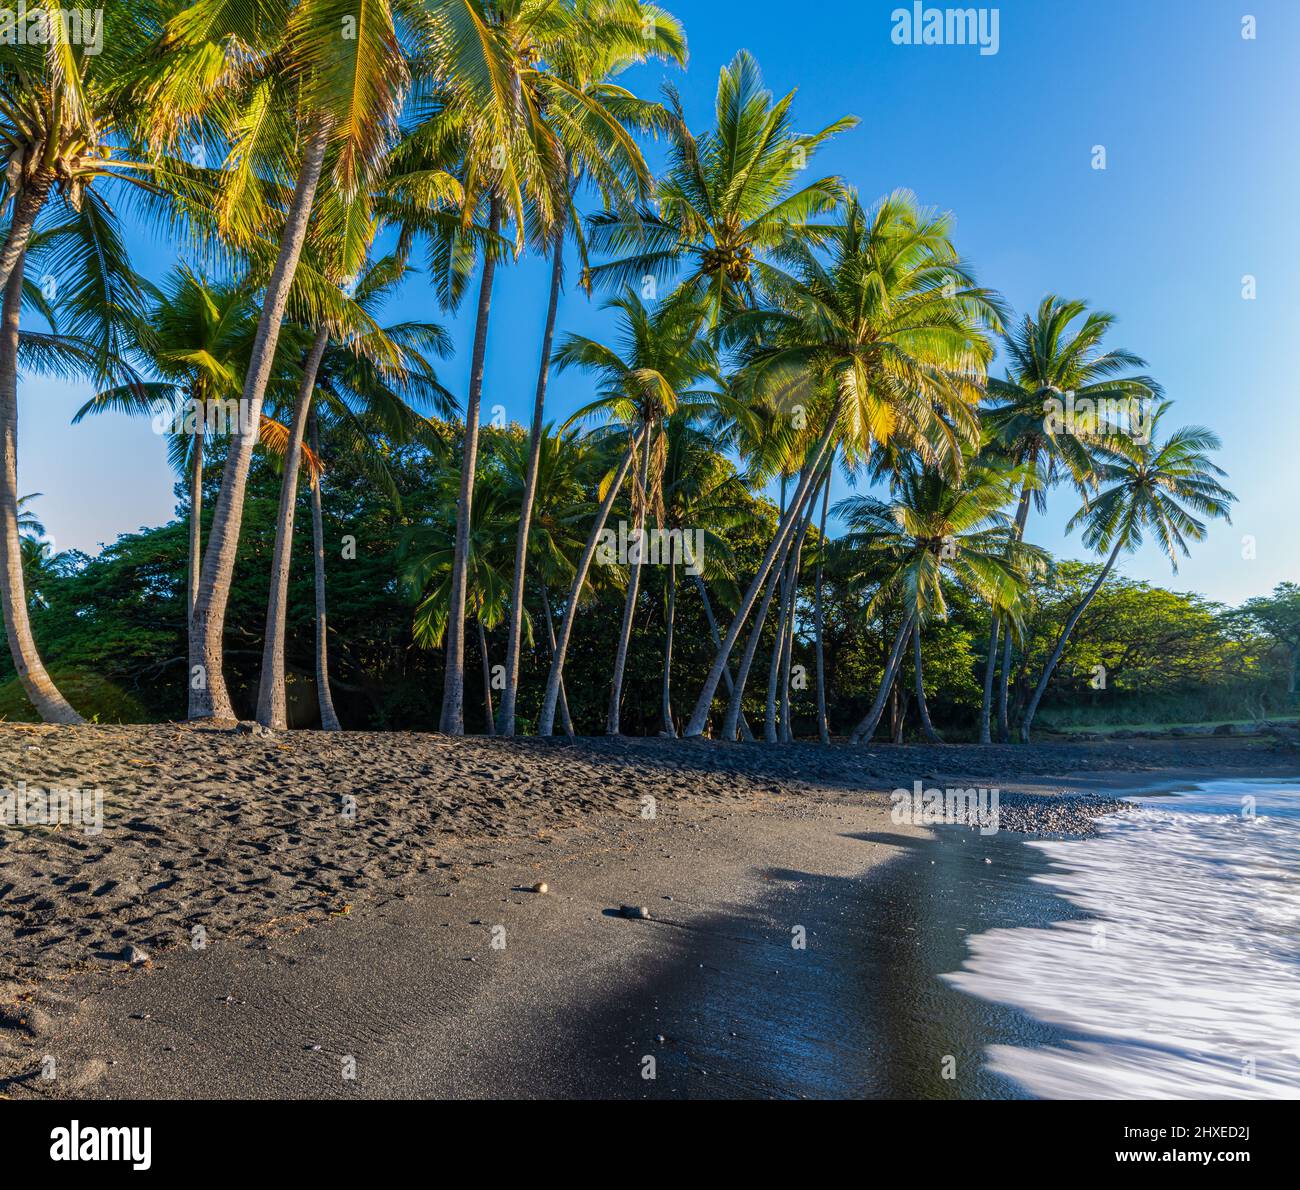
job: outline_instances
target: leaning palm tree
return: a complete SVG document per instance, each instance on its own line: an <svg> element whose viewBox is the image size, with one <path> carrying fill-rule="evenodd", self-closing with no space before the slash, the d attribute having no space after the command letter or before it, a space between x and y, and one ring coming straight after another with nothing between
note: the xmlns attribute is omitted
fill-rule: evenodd
<svg viewBox="0 0 1300 1190"><path fill-rule="evenodd" d="M356 280L344 307L368 320L359 331L345 332L328 319L303 339L302 374L290 417L276 529L256 719L266 727L287 727L284 649L286 636L289 569L293 538L299 462L304 455L314 393L333 336L342 340L334 355L335 400L341 388L388 421L395 439L408 439L420 430L420 414L406 405L406 399L448 416L455 402L438 381L428 354L447 355L450 343L442 328L432 323L403 322L386 329L373 325L373 316L410 271L401 255L387 255L367 266ZM322 630L318 605L318 637Z"/></svg>
<svg viewBox="0 0 1300 1190"><path fill-rule="evenodd" d="M606 488L570 591L545 692L538 734L551 734L566 651L586 579L615 499L635 459L641 461L632 492L633 539L639 543L648 508L659 506L658 483L663 461L662 442L655 439L661 420L681 408L711 409L713 396L692 386L717 378L717 357L711 343L702 333L702 310L681 296L650 308L631 290L607 304L621 315L619 343L614 348L582 336L570 335L558 348L554 361L559 370L575 367L594 373L600 380L599 397L573 414L570 423L594 416L613 420L629 440L625 454ZM619 640L615 651L606 732L618 735L623 676L640 578L640 558L629 558L627 592Z"/></svg>
<svg viewBox="0 0 1300 1190"><path fill-rule="evenodd" d="M837 446L864 456L877 446L896 441L953 470L960 467L961 443L977 439L976 409L992 350L987 331L1000 328L1000 302L992 292L979 288L950 242L950 218L921 210L910 195L898 192L869 212L851 199L843 221L829 236L829 261L807 248L791 248L793 279L767 278L772 302L761 310L736 314L724 327L724 340L740 344L741 366L732 388L774 408L787 424L804 425L808 442L795 491L710 668L684 734L702 735L727 660L770 572L790 546L814 486L821 479Z"/></svg>
<svg viewBox="0 0 1300 1190"><path fill-rule="evenodd" d="M634 201L648 194L650 174L638 147L628 134L627 128L654 129L667 126L670 118L662 105L644 102L609 80L630 66L653 57L685 64L685 39L679 22L657 6L634 0L573 0L574 32L547 48L553 64L537 81L551 99L545 118L562 144L568 191L548 245L552 263L523 487L507 645L506 681L501 710L502 735L514 735L526 563L541 445L550 362L563 273L567 232L573 234L585 265L586 250L575 200L585 182L599 193L607 209L615 205L631 210Z"/></svg>
<svg viewBox="0 0 1300 1190"><path fill-rule="evenodd" d="M228 123L230 171L225 171L224 231L237 236L250 205L251 182L265 183L283 198L273 209L278 245L265 287L261 316L242 390L246 424L258 425L284 317L322 176L347 201L363 191L373 177L392 138L408 80L405 41L426 44L430 34L428 15L399 0L345 0L327 5L297 3L280 25L258 6L228 5L216 0L199 0L166 23L161 48L166 55L167 73L155 90L174 127L153 129L157 135L186 136L213 107L236 113ZM255 433L237 436L227 457L204 557L190 648L190 717L232 719L234 712L222 673L224 627ZM353 35L339 35L344 24Z"/></svg>
<svg viewBox="0 0 1300 1190"><path fill-rule="evenodd" d="M0 214L10 216L0 242L0 291L17 268L51 199L78 211L86 197L119 182L137 189L147 201L165 191L171 201L185 203L192 215L202 210L191 173L171 159L147 153L141 135L148 116L165 122L171 116L140 82L160 68L148 53L167 6L150 0L117 1L97 6L103 22L98 46L63 36L63 8L53 0L33 0L28 6L30 29L43 28L46 36L6 37L0 47Z"/></svg>
<svg viewBox="0 0 1300 1190"><path fill-rule="evenodd" d="M728 582L734 573L734 556L726 534L746 523L751 511L746 487L727 458L718 451L712 435L681 413L668 419L664 430L665 456L661 484L662 526L669 546L664 591L664 643L661 700L662 734L677 736L671 700L671 683L678 585L678 563L684 563L704 603L709 621L712 617L705 580ZM682 542L680 557L673 542Z"/></svg>
<svg viewBox="0 0 1300 1190"><path fill-rule="evenodd" d="M417 194L430 165L445 167L451 158L461 186L459 224L427 223L420 212L411 212L411 227L428 234L440 268L434 272L445 302L459 299L478 248L482 257L464 420L465 424L456 549L452 567L440 731L463 734L464 638L469 531L478 455L481 400L495 269L504 249L502 226L513 224L515 252L523 249L530 219L544 241L568 215L568 172L562 143L543 115L551 105L541 64L552 47L577 33L571 4L545 0L429 0L438 38L419 66L415 119L402 149L396 191Z"/></svg>
<svg viewBox="0 0 1300 1190"><path fill-rule="evenodd" d="M555 625L550 594L556 590L568 590L573 579L575 563L584 549L587 526L598 504L590 497L604 471L602 453L585 436L562 434L548 424L543 430L534 479L533 521L526 567L536 589L549 661L555 652ZM501 437L495 447L505 499L514 505L522 502L527 481L527 462L532 452L531 439L512 432ZM574 734L564 683L561 678L558 707L562 726L567 736ZM587 597L595 601L604 591L595 583L588 582ZM499 732L506 735L504 694ZM595 579L614 578L604 573L610 568L599 568ZM512 614L515 606L512 587Z"/></svg>
<svg viewBox="0 0 1300 1190"><path fill-rule="evenodd" d="M1002 511L1022 474L1016 470L988 465L977 459L968 464L958 482L933 467L906 467L897 478L893 497L888 503L871 496L850 497L836 505L835 512L845 520L850 531L835 547L857 571L858 578L868 577L878 585L866 609L869 617L893 607L900 611L900 625L887 656L878 693L868 713L850 735L851 744L870 739L875 732L910 637L914 640L916 694L925 733L932 742L938 742L926 710L920 654L921 634L926 623L947 618L944 579L954 579L999 610L1014 614L1032 575L1046 566L1046 553L1017 539L1013 524Z"/></svg>
<svg viewBox="0 0 1300 1190"><path fill-rule="evenodd" d="M41 252L39 220L58 223L45 250L63 265L50 275L76 278L70 302L61 293L59 305L75 311L64 323L63 334L79 338L86 352L85 369L103 379L116 364L113 327L117 316L139 295L133 279L126 284L127 300L114 303L110 288L119 287L128 275L113 213L102 193L116 184L140 186L148 203L164 181L178 202L185 187L166 159L147 160L139 149L138 125L143 109L128 85L152 34L157 11L147 0L138 6L116 3L103 8L102 45L74 44L62 34L62 10L49 0L38 0L29 16L44 21L45 38L6 38L0 52L0 216L7 216L0 238L0 291L4 304L0 377L0 576L8 638L18 674L43 720L64 723L82 721L51 681L36 650L27 620L15 506L18 328L26 265ZM75 324L86 320L108 329L97 345ZM78 272L88 253L99 257L99 268ZM96 289L102 301L80 301Z"/></svg>
<svg viewBox="0 0 1300 1190"><path fill-rule="evenodd" d="M1178 555L1189 555L1188 541L1199 542L1207 537L1207 526L1198 516L1229 519L1229 507L1236 497L1214 478L1226 473L1210 460L1210 453L1220 448L1218 436L1201 427L1185 427L1173 432L1163 443L1156 441L1159 423L1172 404L1164 401L1151 415L1148 434L1137 437L1116 434L1095 450L1094 468L1100 493L1084 504L1068 523L1067 532L1082 524L1084 545L1098 554L1109 551L1105 562L1091 586L1067 617L1027 707L1020 728L1021 739L1028 744L1035 714L1072 632L1114 566L1121 552L1132 552L1141 545L1148 530L1177 573Z"/></svg>
<svg viewBox="0 0 1300 1190"><path fill-rule="evenodd" d="M121 375L137 379L122 356L121 326L135 317L142 297L140 280L130 268L111 210L96 192L82 194L80 209L70 208L65 195L43 211L47 221L28 240L0 300L0 596L11 655L29 700L46 722L78 723L82 720L54 685L39 656L27 617L20 542L17 478L18 375L20 363L25 370L83 374L101 382ZM25 277L29 259L38 274L61 278L54 304ZM20 315L25 302L51 325L51 332L19 331ZM56 215L66 221L50 226L48 220Z"/></svg>
<svg viewBox="0 0 1300 1190"><path fill-rule="evenodd" d="M1090 446L1114 430L1106 418L1071 424L1068 431L1047 413L1051 402L1070 395L1076 402L1117 403L1129 409L1160 397L1161 387L1147 374L1122 374L1145 366L1145 361L1124 349L1103 348L1102 340L1114 325L1114 315L1099 311L1088 312L1086 303L1047 295L1036 312L1001 340L1009 358L1006 379L989 379L990 404L982 411L983 424L991 439L1016 464L1027 468L1015 515L1016 537L1023 537L1032 499L1041 514L1046 508L1046 491L1067 476L1082 496L1093 483ZM991 742L990 717L1001 620L995 614L991 621L980 726L981 743ZM1013 635L1008 629L1003 635L1000 679L997 684L999 739L1009 740L1007 710Z"/></svg>
<svg viewBox="0 0 1300 1190"><path fill-rule="evenodd" d="M483 673L486 733L495 734L492 694L493 678L487 634L501 623L506 611L509 588L509 563L512 556L516 513L505 492L499 471L495 467L481 469L477 477L470 536L468 604L476 622ZM451 584L455 557L457 519L454 495L458 488L458 472L444 469L434 481L435 510L432 517L406 531L399 551L403 560L402 587L416 602L413 625L414 643L427 649L443 646L451 613Z"/></svg>
<svg viewBox="0 0 1300 1190"><path fill-rule="evenodd" d="M681 284L708 307L713 324L754 301L764 275L795 244L817 242L822 234L812 221L835 208L842 199L842 183L833 176L805 182L804 173L812 156L831 136L856 126L857 118L845 117L810 135L794 131L792 120L793 91L778 101L764 87L756 60L743 50L719 74L714 129L697 136L690 133L674 93L668 93L676 115L669 171L656 188L656 209L612 210L594 215L589 222L592 249L618 257L589 270L594 284L644 287L647 279L663 283L685 271Z"/></svg>

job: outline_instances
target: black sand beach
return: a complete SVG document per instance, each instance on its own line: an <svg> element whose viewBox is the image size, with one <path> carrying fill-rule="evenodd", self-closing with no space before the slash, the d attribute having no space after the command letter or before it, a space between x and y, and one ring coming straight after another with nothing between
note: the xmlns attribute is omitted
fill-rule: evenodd
<svg viewBox="0 0 1300 1190"><path fill-rule="evenodd" d="M1005 1097L1017 1090L981 1070L980 1054L990 1042L1057 1040L1028 1018L956 993L935 977L961 965L965 937L1001 924L1042 924L1076 911L1027 879L1042 861L1013 834L899 825L890 820L889 790L917 781L996 785L1022 827L1083 829L1110 797L1071 798L1188 781L1210 772L1295 772L1294 757L1257 740L994 748L766 748L660 741L496 742L423 736L240 736L178 728L113 728L116 749L92 748L90 730L0 728L6 779L95 783L105 788L105 829L97 836L7 827L0 850L0 910L4 915L0 1092L11 1096L206 1097L590 1096L595 1097ZM127 944L146 950L151 960L133 967L121 957ZM357 818L339 822L338 802L356 796ZM647 907L649 921L619 916L622 904ZM193 948L192 927L205 922L206 944Z"/></svg>

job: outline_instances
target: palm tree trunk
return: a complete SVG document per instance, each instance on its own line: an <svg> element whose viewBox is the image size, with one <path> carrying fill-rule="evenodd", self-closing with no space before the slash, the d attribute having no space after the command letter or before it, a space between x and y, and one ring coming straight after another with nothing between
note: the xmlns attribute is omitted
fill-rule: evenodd
<svg viewBox="0 0 1300 1190"><path fill-rule="evenodd" d="M38 653L30 625L22 564L17 505L17 382L19 327L25 255L20 249L3 292L3 307L0 313L0 595L7 638L14 667L28 698L45 723L76 724L85 722L55 687Z"/></svg>
<svg viewBox="0 0 1300 1190"><path fill-rule="evenodd" d="M468 572L468 555L473 486L476 468L480 414L487 336L496 259L495 240L501 221L499 199L494 195L490 201L489 226L493 241L485 248L471 361L469 388L466 402L461 481L457 510L457 523L449 600L449 618L446 632L444 686L439 730L445 734L460 735L464 733L463 709L464 699L464 628Z"/></svg>
<svg viewBox="0 0 1300 1190"><path fill-rule="evenodd" d="M578 602L607 519L639 446L648 436L648 425L643 425L625 453L618 470L599 509L582 556L578 564L552 660L539 719L538 735L550 736L553 731L555 712L563 670L564 661L578 608Z"/></svg>
<svg viewBox="0 0 1300 1190"><path fill-rule="evenodd" d="M671 672L676 596L675 562L670 556L667 584L665 615L665 637L664 658L661 693L661 710L664 733L675 739L676 733L671 706Z"/></svg>
<svg viewBox="0 0 1300 1190"><path fill-rule="evenodd" d="M771 570L771 577L756 615L755 621L746 644L726 712L721 737L725 741L730 742L736 739L738 723L741 711L745 686L773 595L779 584L780 569L784 566L784 554Z"/></svg>
<svg viewBox="0 0 1300 1190"><path fill-rule="evenodd" d="M506 684L501 705L501 735L513 737L520 656L527 549L537 484L549 367L563 273L564 239L562 231L557 237L553 253L552 273L530 434L530 443L516 547L515 566L509 620L506 668Z"/></svg>
<svg viewBox="0 0 1300 1190"><path fill-rule="evenodd" d="M811 491L807 513L796 543L790 565L788 602L785 614L781 668L780 735L782 742L790 743L794 741L790 689L794 633L802 552L815 512L817 489L815 485ZM829 488L830 473L828 460L824 483Z"/></svg>
<svg viewBox="0 0 1300 1190"><path fill-rule="evenodd" d="M476 617L478 640L482 659L486 724L486 735L495 736L496 732L491 690L491 670L485 630L481 619Z"/></svg>
<svg viewBox="0 0 1300 1190"><path fill-rule="evenodd" d="M942 744L942 740L935 730L931 721L923 685L923 673L921 639L921 625L919 619L914 622L912 635L914 650L914 663L918 709L924 736L930 744Z"/></svg>
<svg viewBox="0 0 1300 1190"><path fill-rule="evenodd" d="M322 499L321 485L323 476L319 475L311 489L316 624L315 629L315 664L318 701L322 730L331 731L342 730L333 704L328 672L327 621ZM317 411L313 402L309 417L309 430L312 452L320 461L319 430Z"/></svg>
<svg viewBox="0 0 1300 1190"><path fill-rule="evenodd" d="M979 742L983 745L992 744L990 724L997 650L999 641L1000 619L997 611L991 608L991 620L980 716L980 735Z"/></svg>
<svg viewBox="0 0 1300 1190"><path fill-rule="evenodd" d="M786 619L786 627L783 638L780 705L779 710L779 729L781 742L792 743L794 738L791 717L791 705L790 688L795 617L795 607L793 603Z"/></svg>
<svg viewBox="0 0 1300 1190"><path fill-rule="evenodd" d="M703 734L716 692L731 652L743 629L744 623L758 598L759 593L778 554L783 554L798 514L801 510L814 474L818 471L836 430L842 405L842 397L831 410L823 435L816 447L791 507L783 518L738 608L725 638L714 659L683 735L694 738Z"/></svg>
<svg viewBox="0 0 1300 1190"><path fill-rule="evenodd" d="M893 643L882 678L878 693L868 713L852 732L849 743L856 744L871 738L879 723L892 684L896 674L912 623L913 615L904 613L901 625Z"/></svg>
<svg viewBox="0 0 1300 1190"><path fill-rule="evenodd" d="M1070 635L1083 613L1094 597L1112 568L1124 543L1122 536L1116 543L1104 567L1082 600L1071 614L1064 626L1027 708L1020 729L1022 742L1030 743L1030 730L1039 704Z"/></svg>
<svg viewBox="0 0 1300 1190"><path fill-rule="evenodd" d="M698 591L701 597L712 644L716 651L721 645L721 638L704 581L702 575L697 574L693 576ZM742 711L738 719L742 740L752 743L754 738ZM729 698L734 688L734 684L729 664L724 670L725 685Z"/></svg>
<svg viewBox="0 0 1300 1190"><path fill-rule="evenodd" d="M778 603L778 620L772 649L770 654L768 684L765 705L764 724L765 742L771 744L777 742L776 719L776 706L778 674L782 644L784 637L784 617L788 576L783 560L780 570L781 580L781 597ZM783 474L781 482L780 511L783 517L786 507L786 490L788 477Z"/></svg>
<svg viewBox="0 0 1300 1190"><path fill-rule="evenodd" d="M193 435L191 451L189 549L189 569L187 623L191 628L195 605L198 597L200 570L202 554L201 535L202 490L205 434L202 419L198 419L197 427Z"/></svg>
<svg viewBox="0 0 1300 1190"><path fill-rule="evenodd" d="M1013 643L1011 626L1008 622L1003 633L1001 669L998 684L998 696L997 713L999 742L1004 744L1010 742L1008 699Z"/></svg>
<svg viewBox="0 0 1300 1190"><path fill-rule="evenodd" d="M1010 621L1004 627L1003 649L1000 679L998 685L998 728L999 742L1006 743L1010 741L1010 732L1008 712L1008 690L1010 675L1013 642ZM1022 484L1014 525L1014 538L1017 543L1023 538L1030 507L1032 493L1028 481ZM1036 457L1031 461L1036 463Z"/></svg>
<svg viewBox="0 0 1300 1190"><path fill-rule="evenodd" d="M551 658L554 656L556 640L548 590L545 583L540 583L543 612L546 625L547 640ZM575 735L570 714L564 682L561 675L559 690L559 708L562 726L567 736L571 738Z"/></svg>
<svg viewBox="0 0 1300 1190"><path fill-rule="evenodd" d="M22 262L37 218L47 198L54 180L53 171L39 169L20 187L15 203L12 217L3 246L0 250L0 292L5 291L14 272L22 272Z"/></svg>
<svg viewBox="0 0 1300 1190"><path fill-rule="evenodd" d="M242 431L232 437L203 562L198 597L194 611L189 660L190 669L189 718L234 719L234 713L222 672L224 623L241 528L246 485L259 428L264 394L272 369L283 316L303 245L328 141L328 121L320 115L314 120L281 237L277 261L267 286L243 390L241 404Z"/></svg>
<svg viewBox="0 0 1300 1190"><path fill-rule="evenodd" d="M766 743L773 744L779 740L777 722L781 660L784 648L786 621L786 591L788 583L788 567L783 567L781 578L781 594L779 602L773 644L769 658L768 686L765 701L764 731Z"/></svg>
<svg viewBox="0 0 1300 1190"><path fill-rule="evenodd" d="M284 460L273 553L257 714L257 721L264 726L279 729L287 728L285 673L284 657L289 579L295 517L298 478L315 382L329 339L328 327L321 325L306 358L291 422Z"/></svg>
<svg viewBox="0 0 1300 1190"><path fill-rule="evenodd" d="M776 633L769 674L767 732L767 742L791 742L792 736L789 726L790 703L789 696L790 669L792 654L794 608L801 551L814 514L818 488L816 484L810 491L807 514L802 521L799 531L788 556L783 578ZM778 731L777 713L779 708L780 715Z"/></svg>
<svg viewBox="0 0 1300 1190"><path fill-rule="evenodd" d="M633 493L635 508L633 530L637 544L639 561L634 563L629 560L629 573L624 611L614 663L610 697L607 713L606 735L616 736L620 734L620 708L624 674L633 626L642 565L645 561L646 545L644 539L651 450L651 432L647 425L639 478L639 494Z"/></svg>
<svg viewBox="0 0 1300 1190"><path fill-rule="evenodd" d="M828 744L830 740L827 711L823 637L824 618L823 611L823 565L830 485L834 462L833 451L823 492L823 499L819 525L819 549L814 584L814 611L816 694L819 739L824 744Z"/></svg>

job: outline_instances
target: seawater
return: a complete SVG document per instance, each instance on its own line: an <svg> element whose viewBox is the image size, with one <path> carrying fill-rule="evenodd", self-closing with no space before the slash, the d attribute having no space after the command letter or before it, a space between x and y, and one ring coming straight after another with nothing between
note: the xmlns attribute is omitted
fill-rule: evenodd
<svg viewBox="0 0 1300 1190"><path fill-rule="evenodd" d="M1134 797L1135 810L1100 820L1098 836L1081 840L1033 842L1051 864L1036 880L1085 911L1085 916L1040 928L995 929L968 939L969 955L959 970L942 977L956 989L987 1000L1012 1005L1069 1035L1069 1040L1052 1046L992 1045L985 1051L988 1068L1046 1098L1300 1098L1300 780L1223 780L1171 795Z"/></svg>

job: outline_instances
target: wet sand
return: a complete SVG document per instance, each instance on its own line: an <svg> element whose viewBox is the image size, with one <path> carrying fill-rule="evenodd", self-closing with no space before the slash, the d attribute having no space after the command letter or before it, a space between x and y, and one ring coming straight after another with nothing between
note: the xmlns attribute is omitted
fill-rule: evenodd
<svg viewBox="0 0 1300 1190"><path fill-rule="evenodd" d="M1061 1040L1027 1018L954 992L935 976L961 966L966 936L1002 924L1043 924L1075 910L1025 879L1043 861L1013 835L893 824L887 790L955 775L972 784L1015 756L1020 776L997 783L1032 795L1024 806L1061 805L1060 790L1185 782L1206 769L1251 772L1296 762L1258 747L1017 749L749 748L647 741L564 744L351 736L234 737L177 728L117 729L109 750L86 729L39 735L40 753L20 749L32 737L0 727L0 756L24 764L28 782L89 772L119 808L85 850L42 830L5 838L0 864L7 983L0 994L0 1094L51 1096L957 1097L1017 1094L981 1067L986 1044ZM75 870L86 859L141 890L115 900ZM151 963L132 969L114 951L116 929L151 952ZM188 945L196 911L213 926L202 950ZM340 824L336 802L355 789L357 819ZM620 904L646 905L651 921L619 917ZM40 1077L43 1058L54 1057L55 1079ZM1146 771L1121 778L1115 759ZM642 817L646 795L656 798L654 818Z"/></svg>

